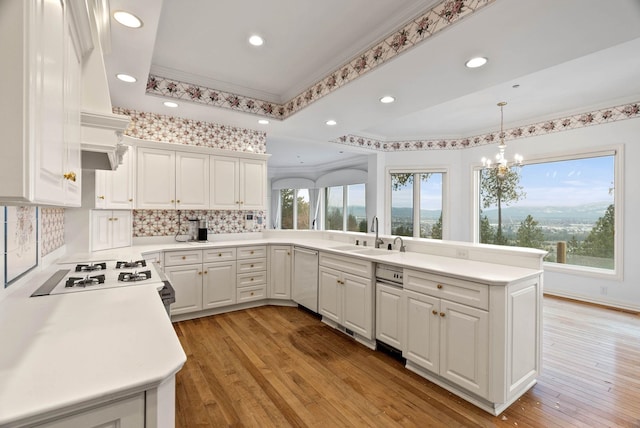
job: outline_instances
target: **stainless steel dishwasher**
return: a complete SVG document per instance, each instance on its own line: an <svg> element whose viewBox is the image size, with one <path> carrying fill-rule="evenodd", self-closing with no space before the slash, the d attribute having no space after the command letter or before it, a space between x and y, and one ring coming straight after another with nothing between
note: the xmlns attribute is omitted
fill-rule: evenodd
<svg viewBox="0 0 640 428"><path fill-rule="evenodd" d="M294 247L294 266L292 290L292 297L293 301L306 308L316 313L318 312L318 251L300 247Z"/></svg>

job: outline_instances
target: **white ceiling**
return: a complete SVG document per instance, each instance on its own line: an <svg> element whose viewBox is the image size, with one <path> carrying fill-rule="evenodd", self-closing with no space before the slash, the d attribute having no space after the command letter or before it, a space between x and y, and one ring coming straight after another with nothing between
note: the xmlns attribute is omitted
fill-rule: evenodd
<svg viewBox="0 0 640 428"><path fill-rule="evenodd" d="M272 120L268 126L257 125L258 116L183 101L177 110L164 107L160 98L144 94L148 73L278 103L286 102L439 1L410 0L245 0L241 1L165 0L162 4L156 0L110 0L111 10L129 10L144 20L143 28L135 31L111 21L112 47L105 60L113 105L266 131L270 168L332 166L358 157L362 150L328 142L348 133L390 141L413 139L458 138L495 130L500 122L496 103L505 100L505 127L513 126L640 100L640 0L500 0L471 15L365 75L349 83L284 120ZM463 66L468 58L478 55L489 57L489 64L474 71ZM247 44L247 38L256 32L265 37L265 45L258 49ZM115 80L115 73L133 74L139 81L132 85ZM386 106L377 101L385 94L395 95L397 101ZM334 128L323 123L331 117L339 122Z"/></svg>

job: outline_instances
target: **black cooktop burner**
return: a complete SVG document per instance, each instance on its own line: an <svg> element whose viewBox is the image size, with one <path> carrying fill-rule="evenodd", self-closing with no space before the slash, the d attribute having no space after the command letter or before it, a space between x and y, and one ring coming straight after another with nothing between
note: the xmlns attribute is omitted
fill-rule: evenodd
<svg viewBox="0 0 640 428"><path fill-rule="evenodd" d="M68 278L65 283L65 288L78 287L83 287L90 286L98 284L101 284L105 282L105 275L88 276L88 275L83 278L73 277Z"/></svg>
<svg viewBox="0 0 640 428"><path fill-rule="evenodd" d="M98 270L104 270L107 268L106 263L93 263L89 264L80 264L76 265L75 270L77 272L88 272Z"/></svg>
<svg viewBox="0 0 640 428"><path fill-rule="evenodd" d="M151 278L151 271L145 271L139 272L133 271L135 272L121 272L118 276L118 281L128 282L139 281L145 280Z"/></svg>
<svg viewBox="0 0 640 428"><path fill-rule="evenodd" d="M116 267L117 269L122 268L145 267L146 267L146 260L142 260L125 262L126 261L120 261L116 262Z"/></svg>

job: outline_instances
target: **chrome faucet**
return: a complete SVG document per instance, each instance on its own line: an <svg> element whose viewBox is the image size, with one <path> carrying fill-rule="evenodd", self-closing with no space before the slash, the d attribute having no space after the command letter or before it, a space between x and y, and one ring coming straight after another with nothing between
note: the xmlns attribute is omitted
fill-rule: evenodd
<svg viewBox="0 0 640 428"><path fill-rule="evenodd" d="M401 252L405 252L406 250L402 237L399 236L395 238L393 242L393 246L399 238L401 245L400 243L400 247L399 251Z"/></svg>
<svg viewBox="0 0 640 428"><path fill-rule="evenodd" d="M381 243L383 246L384 242L380 237L379 239L379 227L378 220L377 216L374 216L372 221L371 228L371 232L375 232L375 248L380 248Z"/></svg>

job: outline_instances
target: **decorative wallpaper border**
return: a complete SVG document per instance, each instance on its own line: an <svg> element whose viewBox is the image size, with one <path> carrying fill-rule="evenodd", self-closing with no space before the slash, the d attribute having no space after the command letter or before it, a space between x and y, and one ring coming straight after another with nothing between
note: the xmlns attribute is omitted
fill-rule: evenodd
<svg viewBox="0 0 640 428"><path fill-rule="evenodd" d="M146 89L146 93L167 97L264 116L276 119L284 119L332 92L394 58L401 53L415 46L465 17L477 11L496 0L445 0L397 30L364 52L353 58L284 104L278 104L176 80L156 75L149 74Z"/></svg>
<svg viewBox="0 0 640 428"><path fill-rule="evenodd" d="M266 133L264 132L214 123L152 113L143 112L114 106L113 113L130 116L131 121L124 134L133 137L148 140L179 144L199 146L243 152L261 153L266 153Z"/></svg>
<svg viewBox="0 0 640 428"><path fill-rule="evenodd" d="M207 220L209 234L262 232L266 225L266 211L211 210L133 210L133 237L163 236L175 236L180 229L180 234L188 234L189 220L194 218ZM246 227L245 220L245 214L253 214L256 220L251 228ZM177 227L180 219L180 228Z"/></svg>
<svg viewBox="0 0 640 428"><path fill-rule="evenodd" d="M50 208L40 207L40 213L42 230L41 231L41 258L61 247L65 244L64 237L65 228L64 221L65 208Z"/></svg>
<svg viewBox="0 0 640 428"><path fill-rule="evenodd" d="M542 135L623 120L640 117L640 102L636 102L575 115L567 117L541 122L530 125L504 130L504 137L505 141ZM348 135L340 137L332 142L350 146L361 147L381 151L409 151L439 149L461 149L491 144L497 142L500 136L498 132L457 139L391 141L387 142L355 135Z"/></svg>

